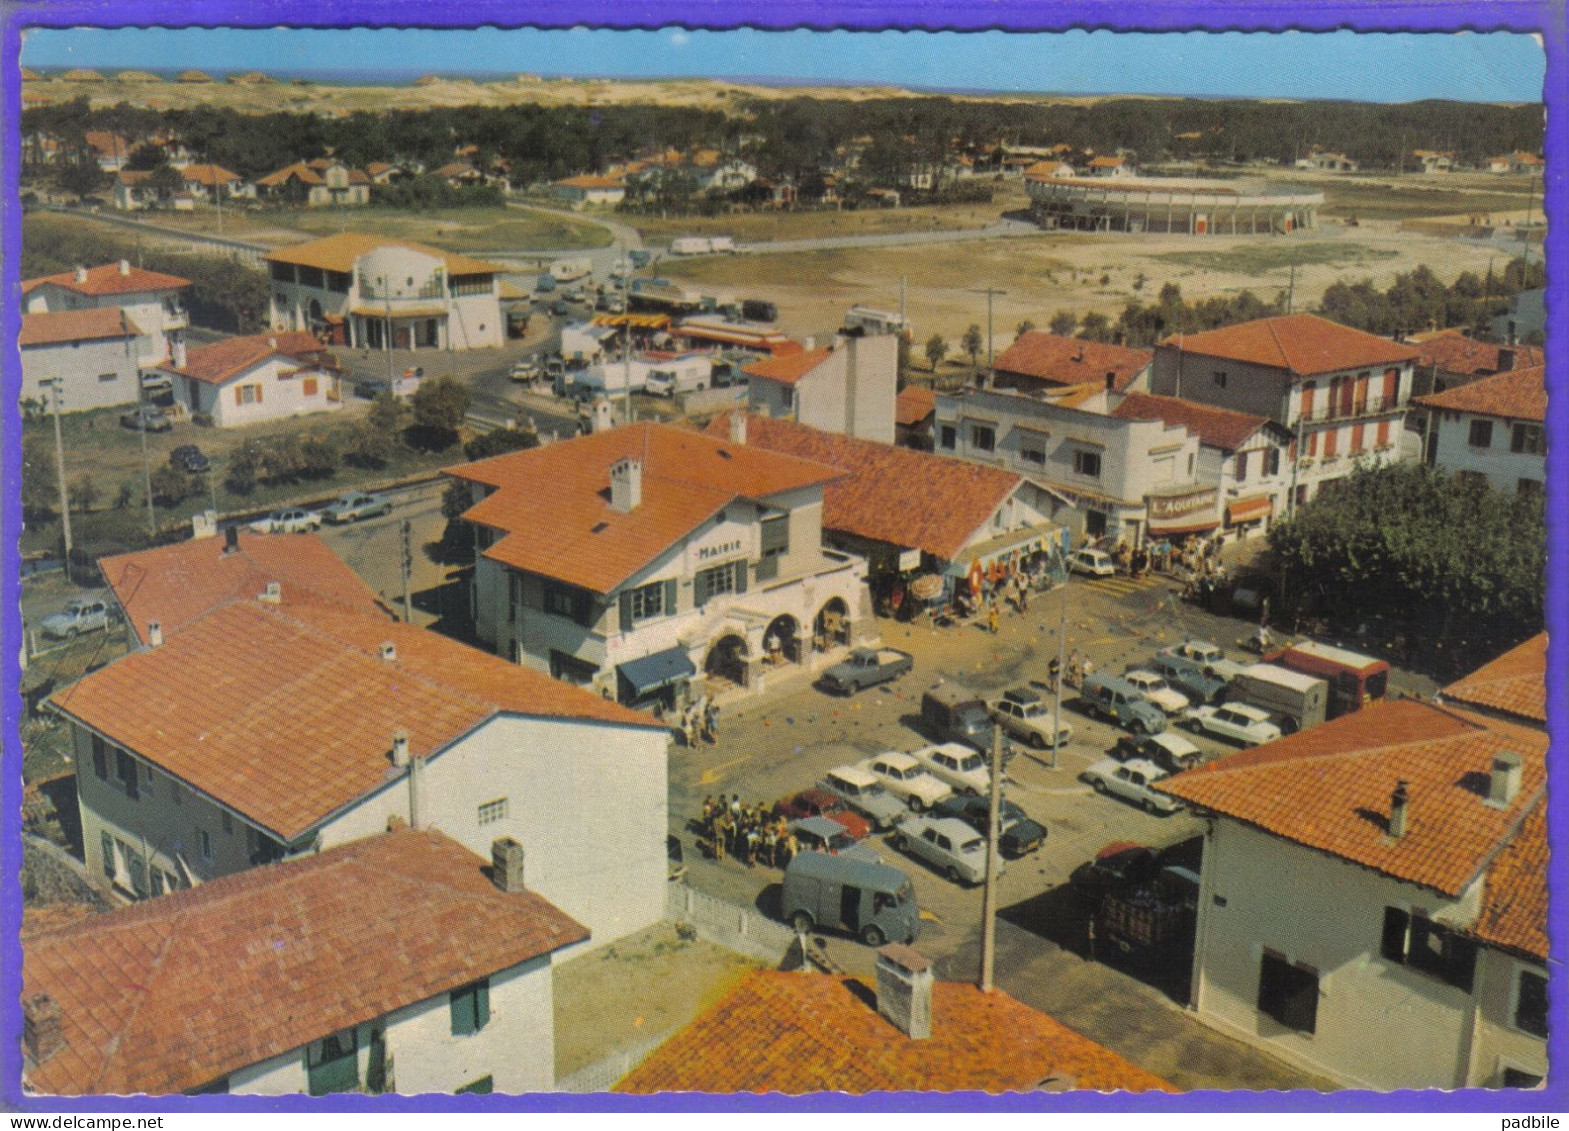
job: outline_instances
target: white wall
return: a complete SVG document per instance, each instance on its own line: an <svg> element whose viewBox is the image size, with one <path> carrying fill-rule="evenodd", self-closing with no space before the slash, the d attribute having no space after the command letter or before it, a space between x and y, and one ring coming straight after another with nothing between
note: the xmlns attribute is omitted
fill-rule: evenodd
<svg viewBox="0 0 1569 1131"><path fill-rule="evenodd" d="M1197 1008L1207 1019L1282 1057L1354 1086L1385 1090L1408 1087L1450 1088L1465 1085L1465 1043L1470 1024L1471 995L1415 969L1382 959L1380 951L1385 906L1420 908L1431 918L1474 922L1479 907L1480 882L1456 901L1220 817L1205 844L1194 988ZM1287 1030L1256 1008L1261 958L1265 946L1317 969L1320 975L1316 1033L1308 1036Z"/></svg>
<svg viewBox="0 0 1569 1131"><path fill-rule="evenodd" d="M71 412L134 403L140 398L140 381L135 338L123 338L44 346L25 347L20 350L22 378L19 399L35 399L53 410L54 392L39 385L43 379L62 378L61 412Z"/></svg>
<svg viewBox="0 0 1569 1131"><path fill-rule="evenodd" d="M798 402L794 416L800 423L822 430L892 444L895 438L895 405L897 394L897 336L890 334L839 339L832 354L795 386Z"/></svg>
<svg viewBox="0 0 1569 1131"><path fill-rule="evenodd" d="M179 381L190 411L211 413L217 426L231 427L305 413L336 410L342 408L342 399L330 396L336 389L336 380L330 372L312 367L286 377L282 375L300 368L299 363L289 358L274 356L227 380L220 386L189 380ZM246 386L260 386L260 399L251 403L236 403L236 390ZM306 395L307 384L314 382L314 394Z"/></svg>
<svg viewBox="0 0 1569 1131"><path fill-rule="evenodd" d="M143 368L154 366L171 355L171 339L188 324L180 289L148 292L92 296L52 284L45 284L36 288L26 297L26 312L70 310L119 307L142 334L136 341L137 362Z"/></svg>
<svg viewBox="0 0 1569 1131"><path fill-rule="evenodd" d="M1514 421L1463 413L1429 412L1430 427L1436 432L1435 465L1452 473L1468 471L1485 475L1494 489L1513 496L1517 491L1519 479L1530 479L1543 483L1545 476L1545 455L1510 452ZM1491 444L1486 448L1473 447L1470 443L1471 423L1476 420L1490 420L1492 424Z"/></svg>
<svg viewBox="0 0 1569 1131"><path fill-rule="evenodd" d="M1522 971L1529 971L1544 978L1550 977L1546 966L1491 948L1484 948L1479 955L1477 973L1478 1018L1472 1045L1469 1086L1502 1087L1504 1070L1510 1068L1542 1077L1546 1077L1548 1064L1546 1040L1516 1028L1514 1023L1519 977ZM1558 1007L1554 1016L1561 1018L1564 1012Z"/></svg>

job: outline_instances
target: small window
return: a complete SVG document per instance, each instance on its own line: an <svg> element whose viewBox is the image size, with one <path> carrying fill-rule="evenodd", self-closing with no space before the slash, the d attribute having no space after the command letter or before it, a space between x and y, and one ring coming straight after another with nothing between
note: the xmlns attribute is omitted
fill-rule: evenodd
<svg viewBox="0 0 1569 1131"><path fill-rule="evenodd" d="M939 436L938 442L940 447L949 450L956 448L957 437L955 425L944 424L939 426L938 432Z"/></svg>
<svg viewBox="0 0 1569 1131"><path fill-rule="evenodd" d="M199 845L203 860L211 861L212 857L212 850L210 834L205 830L198 830Z"/></svg>
<svg viewBox="0 0 1569 1131"><path fill-rule="evenodd" d="M1545 450L1543 429L1540 425L1517 423L1512 427L1511 442L1511 452L1521 454L1542 454Z"/></svg>
<svg viewBox="0 0 1569 1131"><path fill-rule="evenodd" d="M1235 479L1239 482L1245 481L1247 477L1249 457L1249 452L1244 451L1236 453L1235 462L1235 469L1234 473Z"/></svg>
<svg viewBox="0 0 1569 1131"><path fill-rule="evenodd" d="M1280 954L1266 949L1261 960L1257 1005L1260 1011L1289 1029L1311 1035L1316 1031L1316 1013L1319 990L1319 975L1311 967L1291 964Z"/></svg>
<svg viewBox="0 0 1569 1131"><path fill-rule="evenodd" d="M1101 455L1097 452L1081 451L1074 451L1074 470L1076 474L1097 478L1101 475Z"/></svg>
<svg viewBox="0 0 1569 1131"><path fill-rule="evenodd" d="M1543 483L1541 479L1527 478L1519 478L1517 482L1517 495L1524 497L1533 497L1540 496L1543 492Z"/></svg>
<svg viewBox="0 0 1569 1131"><path fill-rule="evenodd" d="M1489 420L1480 419L1470 421L1468 441L1471 447L1483 449L1490 448L1492 438L1493 422Z"/></svg>
<svg viewBox="0 0 1569 1131"><path fill-rule="evenodd" d="M233 824L231 814L227 811L221 811L221 823L223 832L227 835L233 835Z"/></svg>
<svg viewBox="0 0 1569 1131"><path fill-rule="evenodd" d="M1522 1031L1546 1039L1548 1035L1548 1016L1547 979L1544 975L1528 970L1521 970L1517 982L1513 1026Z"/></svg>
<svg viewBox="0 0 1569 1131"><path fill-rule="evenodd" d="M126 795L134 800L139 796L138 782L139 777L135 760L125 750L115 750L116 776Z"/></svg>
<svg viewBox="0 0 1569 1131"><path fill-rule="evenodd" d="M490 1020L489 985L488 979L483 979L451 992L449 996L451 1032L454 1036L472 1035L484 1029Z"/></svg>
<svg viewBox="0 0 1569 1131"><path fill-rule="evenodd" d="M351 1028L314 1042L307 1046L306 1061L308 1077L308 1094L316 1096L355 1091L359 1089L357 1029Z"/></svg>
<svg viewBox="0 0 1569 1131"><path fill-rule="evenodd" d="M104 384L115 382L118 378L118 374L113 372L101 373L97 378L99 383Z"/></svg>
<svg viewBox="0 0 1569 1131"><path fill-rule="evenodd" d="M973 425L971 428L970 445L978 450L990 452L995 450L995 430L989 426Z"/></svg>
<svg viewBox="0 0 1569 1131"><path fill-rule="evenodd" d="M1220 370L1215 370L1212 375L1213 382L1217 387L1224 388L1227 386L1228 377L1226 371Z"/></svg>
<svg viewBox="0 0 1569 1131"><path fill-rule="evenodd" d="M105 877L112 881L116 878L116 867L115 862L116 856L114 838L108 833L104 831L101 836L102 870Z"/></svg>
<svg viewBox="0 0 1569 1131"><path fill-rule="evenodd" d="M508 816L508 798L502 798L478 805L477 814L478 824L482 826L494 823L504 819Z"/></svg>
<svg viewBox="0 0 1569 1131"><path fill-rule="evenodd" d="M1025 461L1040 466L1044 466L1046 459L1044 449L1033 447L1021 447L1020 452L1020 458Z"/></svg>
<svg viewBox="0 0 1569 1131"><path fill-rule="evenodd" d="M103 738L96 734L91 737L93 766L95 774L101 781L108 781L108 748Z"/></svg>
<svg viewBox="0 0 1569 1131"><path fill-rule="evenodd" d="M1468 993L1472 990L1476 957L1476 942L1459 932L1429 918L1421 911L1407 911L1394 907L1386 907L1383 929L1381 952L1385 959L1417 969Z"/></svg>

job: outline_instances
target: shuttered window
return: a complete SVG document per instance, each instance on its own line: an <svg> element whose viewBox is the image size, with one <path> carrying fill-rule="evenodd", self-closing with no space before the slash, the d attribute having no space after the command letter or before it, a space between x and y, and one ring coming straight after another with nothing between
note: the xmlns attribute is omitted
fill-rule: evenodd
<svg viewBox="0 0 1569 1131"><path fill-rule="evenodd" d="M490 1018L489 987L488 979L482 979L450 993L451 1034L457 1036L471 1035L484 1029Z"/></svg>
<svg viewBox="0 0 1569 1131"><path fill-rule="evenodd" d="M1386 420L1379 422L1377 427L1376 440L1377 446L1382 449L1389 446L1390 422Z"/></svg>
<svg viewBox="0 0 1569 1131"><path fill-rule="evenodd" d="M1301 1033L1311 1034L1316 1031L1316 1013L1319 990L1317 971L1305 966L1290 964L1282 955L1266 950L1262 955L1257 1003L1259 1010L1284 1026Z"/></svg>

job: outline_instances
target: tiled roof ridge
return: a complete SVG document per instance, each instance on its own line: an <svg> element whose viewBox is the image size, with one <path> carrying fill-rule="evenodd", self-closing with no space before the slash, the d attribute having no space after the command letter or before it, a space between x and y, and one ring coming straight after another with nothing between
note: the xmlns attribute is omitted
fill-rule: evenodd
<svg viewBox="0 0 1569 1131"><path fill-rule="evenodd" d="M1278 353L1290 371L1297 372L1292 358L1281 341L1276 330L1276 319L1268 318L1264 322Z"/></svg>
<svg viewBox="0 0 1569 1131"><path fill-rule="evenodd" d="M1520 809L1506 830L1482 856L1476 868L1467 879L1465 887L1491 871L1499 856L1511 846L1538 807L1546 802L1548 785L1545 779Z"/></svg>
<svg viewBox="0 0 1569 1131"><path fill-rule="evenodd" d="M1469 707L1448 703L1423 700L1423 704L1436 711L1481 730L1497 734L1500 738L1517 737L1534 746L1543 744L1547 739L1541 731L1529 725L1501 719L1477 711Z"/></svg>

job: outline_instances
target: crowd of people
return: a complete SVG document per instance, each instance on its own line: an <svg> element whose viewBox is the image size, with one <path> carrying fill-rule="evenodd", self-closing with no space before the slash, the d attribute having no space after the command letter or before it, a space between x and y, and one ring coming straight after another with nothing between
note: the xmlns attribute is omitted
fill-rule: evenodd
<svg viewBox="0 0 1569 1131"><path fill-rule="evenodd" d="M774 814L763 801L754 806L743 803L737 793L727 799L722 793L717 800L711 796L704 799L699 826L700 845L706 855L716 860L735 859L749 867L759 864L783 869L800 850L797 840L789 828L788 820L781 814Z"/></svg>
<svg viewBox="0 0 1569 1131"><path fill-rule="evenodd" d="M687 748L695 748L700 743L717 744L719 708L710 695L704 694L694 699L681 709L675 721L675 726Z"/></svg>

